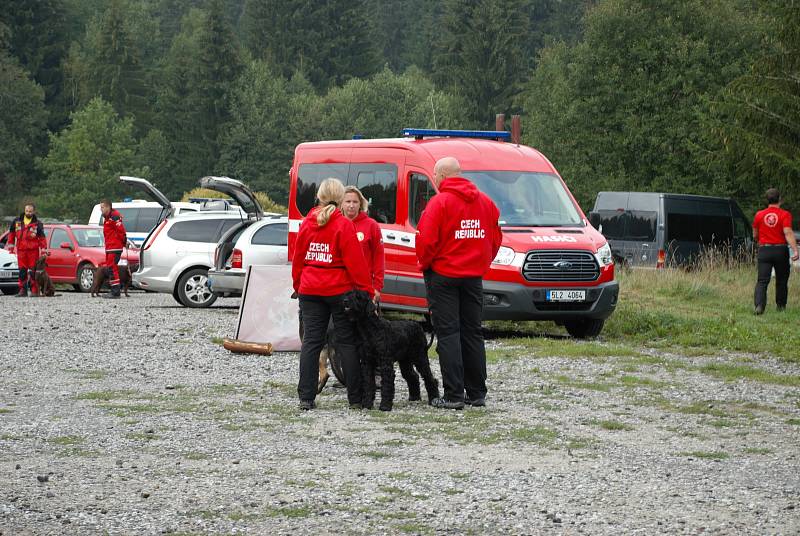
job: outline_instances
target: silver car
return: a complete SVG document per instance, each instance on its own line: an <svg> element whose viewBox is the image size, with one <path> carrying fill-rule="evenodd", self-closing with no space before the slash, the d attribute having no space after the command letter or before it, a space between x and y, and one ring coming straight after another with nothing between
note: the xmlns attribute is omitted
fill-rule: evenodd
<svg viewBox="0 0 800 536"><path fill-rule="evenodd" d="M19 290L18 285L19 272L17 262L17 256L0 247L0 290L3 294L8 295L17 294Z"/></svg>
<svg viewBox="0 0 800 536"><path fill-rule="evenodd" d="M288 263L288 217L278 215L266 217L258 221L244 222L232 228L219 240L214 256L214 268L208 272L209 285L214 292L230 296L241 296L248 267L252 265L272 265Z"/></svg>
<svg viewBox="0 0 800 536"><path fill-rule="evenodd" d="M140 267L133 275L133 283L137 287L145 290L172 294L177 302L187 307L209 307L219 296L208 287L208 271L213 265L213 257L216 245L222 236L233 227L249 219L260 219L262 211L250 190L230 192L226 189L220 190L234 197L242 211L204 211L172 217L168 199L146 180L132 177L120 177L121 182L145 190L164 206L167 217L153 229L143 243L140 253Z"/></svg>

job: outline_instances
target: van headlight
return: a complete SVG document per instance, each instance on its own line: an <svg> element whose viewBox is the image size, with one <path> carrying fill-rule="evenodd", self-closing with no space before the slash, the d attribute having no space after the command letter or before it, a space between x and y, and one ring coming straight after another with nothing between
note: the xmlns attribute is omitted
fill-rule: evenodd
<svg viewBox="0 0 800 536"><path fill-rule="evenodd" d="M513 249L505 246L501 246L498 251L496 256L492 262L492 264L503 265L511 265L514 259L515 253Z"/></svg>
<svg viewBox="0 0 800 536"><path fill-rule="evenodd" d="M613 263L613 259L611 249L608 243L599 248L596 254L596 257L599 263L601 268L609 265Z"/></svg>

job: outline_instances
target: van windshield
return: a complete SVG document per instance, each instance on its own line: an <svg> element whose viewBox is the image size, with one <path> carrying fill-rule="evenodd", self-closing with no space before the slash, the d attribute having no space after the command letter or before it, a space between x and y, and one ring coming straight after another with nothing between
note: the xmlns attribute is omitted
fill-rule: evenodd
<svg viewBox="0 0 800 536"><path fill-rule="evenodd" d="M510 171L466 171L461 174L472 181L478 188L492 199L500 210L500 226L535 226L558 227L583 226L582 219L571 198L565 189L560 179L555 175L546 173Z"/></svg>

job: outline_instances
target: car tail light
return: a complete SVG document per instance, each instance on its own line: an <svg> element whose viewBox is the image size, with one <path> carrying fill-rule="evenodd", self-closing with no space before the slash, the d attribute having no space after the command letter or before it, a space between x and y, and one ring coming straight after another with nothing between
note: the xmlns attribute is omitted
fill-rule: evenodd
<svg viewBox="0 0 800 536"><path fill-rule="evenodd" d="M242 269L242 251L238 249L234 249L232 254L231 261L231 268L237 268Z"/></svg>
<svg viewBox="0 0 800 536"><path fill-rule="evenodd" d="M161 231L167 223L166 219L161 222L161 223L152 235L152 237L148 240L146 244L143 245L143 250L148 250L153 244Z"/></svg>
<svg viewBox="0 0 800 536"><path fill-rule="evenodd" d="M657 261L656 268L664 268L665 266L665 251L664 249L660 249L659 248Z"/></svg>

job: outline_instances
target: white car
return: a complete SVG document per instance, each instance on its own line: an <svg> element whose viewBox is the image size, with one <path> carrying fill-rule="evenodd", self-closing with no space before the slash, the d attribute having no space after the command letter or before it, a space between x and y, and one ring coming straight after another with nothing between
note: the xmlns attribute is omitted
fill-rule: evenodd
<svg viewBox="0 0 800 536"><path fill-rule="evenodd" d="M163 205L159 202L154 202L143 200L135 200L123 202L113 202L113 208L120 212L125 226L128 239L136 245L139 246L154 227L166 216ZM201 210L202 206L198 204L186 202L171 202L171 214L174 216L187 213L195 213ZM103 218L99 203L93 207L87 224L103 226Z"/></svg>
<svg viewBox="0 0 800 536"><path fill-rule="evenodd" d="M17 294L19 290L18 285L19 272L17 262L17 256L0 247L0 290L2 294L9 295Z"/></svg>
<svg viewBox="0 0 800 536"><path fill-rule="evenodd" d="M263 217L263 211L251 192L240 182L225 178L208 177L201 180L201 185L229 194L235 199L242 211L206 211L175 216L171 216L169 200L146 180L132 177L120 177L120 182L143 189L160 202L168 215L149 233L140 250L139 268L133 275L133 282L136 287L146 290L172 294L177 302L187 307L209 307L219 296L208 287L208 270L214 266L213 259L215 248L220 239L229 230L247 220L256 220Z"/></svg>
<svg viewBox="0 0 800 536"><path fill-rule="evenodd" d="M248 267L252 265L275 265L288 263L288 216L268 216L260 220L243 222L232 228L222 237L217 245L214 257L214 268L208 271L209 285L214 292L230 296L241 296Z"/></svg>

